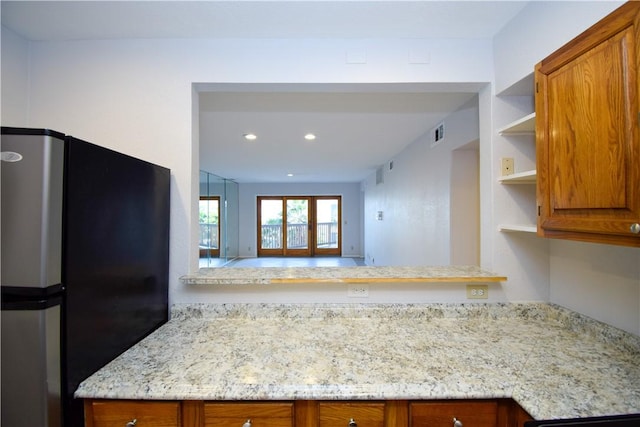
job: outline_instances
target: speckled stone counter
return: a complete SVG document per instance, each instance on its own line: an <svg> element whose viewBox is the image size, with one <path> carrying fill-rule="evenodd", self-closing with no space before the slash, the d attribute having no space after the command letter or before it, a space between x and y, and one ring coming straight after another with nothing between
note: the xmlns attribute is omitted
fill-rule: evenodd
<svg viewBox="0 0 640 427"><path fill-rule="evenodd" d="M370 283L381 282L385 283L404 282L487 282L507 281L506 277L483 270L476 266L444 266L422 267L396 267L359 266L355 267L267 267L253 268L249 267L241 268L201 268L198 273L181 277L181 282L190 285L265 285L279 283Z"/></svg>
<svg viewBox="0 0 640 427"><path fill-rule="evenodd" d="M75 395L83 398L185 400L402 399L513 398L535 418L556 418L640 412L640 338L553 305L537 304L320 305L178 305L173 308L171 321L82 383Z"/></svg>

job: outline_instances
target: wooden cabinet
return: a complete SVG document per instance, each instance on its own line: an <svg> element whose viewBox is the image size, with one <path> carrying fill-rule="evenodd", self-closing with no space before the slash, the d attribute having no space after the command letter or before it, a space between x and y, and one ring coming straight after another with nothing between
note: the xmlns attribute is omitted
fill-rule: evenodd
<svg viewBox="0 0 640 427"><path fill-rule="evenodd" d="M181 421L180 402L163 402L116 400L101 401L101 400L90 401L85 403L85 413L86 427L178 427L182 425Z"/></svg>
<svg viewBox="0 0 640 427"><path fill-rule="evenodd" d="M302 427L454 427L454 417L466 427L522 427L525 420L531 419L526 412L510 399L474 400L420 400L416 401L398 400L376 401L322 401L306 400L284 401L159 401L103 400L85 400L85 426L93 427L216 427Z"/></svg>
<svg viewBox="0 0 640 427"><path fill-rule="evenodd" d="M385 415L385 402L319 402L318 407L319 420L318 427L384 427Z"/></svg>
<svg viewBox="0 0 640 427"><path fill-rule="evenodd" d="M640 2L628 2L535 66L535 84L538 232L542 236L640 247L640 162L639 105L640 87L638 78L640 51Z"/></svg>
<svg viewBox="0 0 640 427"><path fill-rule="evenodd" d="M204 427L292 427L294 424L294 402L204 402Z"/></svg>
<svg viewBox="0 0 640 427"><path fill-rule="evenodd" d="M517 404L518 403L513 402L512 406L512 410L510 416L511 421L509 425L515 427L524 427L524 423L534 419L524 409Z"/></svg>
<svg viewBox="0 0 640 427"><path fill-rule="evenodd" d="M446 401L414 402L410 403L409 411L410 421L410 427L453 427L457 426L488 427L496 427L498 424L498 402L491 400L463 400L459 401Z"/></svg>

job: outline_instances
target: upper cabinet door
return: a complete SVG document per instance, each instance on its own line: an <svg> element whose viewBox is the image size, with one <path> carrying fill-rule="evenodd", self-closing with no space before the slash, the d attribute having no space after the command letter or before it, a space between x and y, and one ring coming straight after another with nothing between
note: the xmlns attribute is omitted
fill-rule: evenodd
<svg viewBox="0 0 640 427"><path fill-rule="evenodd" d="M640 147L638 123L640 117L638 72L640 2L628 2L538 64L535 69L536 97L535 101L536 115L538 234L543 236L640 247Z"/></svg>

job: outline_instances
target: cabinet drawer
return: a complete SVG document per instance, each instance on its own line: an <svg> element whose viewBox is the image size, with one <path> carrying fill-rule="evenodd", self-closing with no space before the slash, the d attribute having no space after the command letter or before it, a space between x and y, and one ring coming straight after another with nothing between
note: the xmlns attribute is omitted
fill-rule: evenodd
<svg viewBox="0 0 640 427"><path fill-rule="evenodd" d="M251 403L242 402L214 403L208 402L204 404L204 423L205 427L242 427L249 419L252 427L293 427L293 403L288 402L268 403L251 402Z"/></svg>
<svg viewBox="0 0 640 427"><path fill-rule="evenodd" d="M320 402L318 407L319 413L319 427L348 427L352 419L358 427L383 427L384 423L385 410L385 406L384 402Z"/></svg>
<svg viewBox="0 0 640 427"><path fill-rule="evenodd" d="M497 423L497 402L493 401L458 401L438 402L435 401L431 402L412 402L410 405L410 427L454 427L454 418L458 420L466 427L496 427Z"/></svg>
<svg viewBox="0 0 640 427"><path fill-rule="evenodd" d="M180 427L180 406L179 402L126 401L92 401L86 412L87 422L87 426L92 427L126 427L127 423L135 421L135 427Z"/></svg>

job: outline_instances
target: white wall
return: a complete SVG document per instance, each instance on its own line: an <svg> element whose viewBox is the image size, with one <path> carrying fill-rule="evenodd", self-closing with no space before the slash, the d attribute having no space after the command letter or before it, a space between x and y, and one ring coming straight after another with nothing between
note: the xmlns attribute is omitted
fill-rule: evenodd
<svg viewBox="0 0 640 427"><path fill-rule="evenodd" d="M451 208L452 176L454 172L453 151L478 139L478 102L475 98L457 112L445 118L445 138L437 145L431 147L430 134L424 135L392 159L394 167L390 171L388 161L383 167L383 183L376 185L376 172L365 181L365 208L364 212L365 234L365 262L369 265L447 265L451 263L451 232L454 227L451 223ZM478 215L477 210L468 211L471 222L477 222ZM377 214L381 210L384 219L378 221Z"/></svg>
<svg viewBox="0 0 640 427"><path fill-rule="evenodd" d="M623 1L608 0L600 1L579 1L532 1L515 17L510 21L494 39L494 61L496 73L496 92L500 93L514 84L527 75L533 73L533 66L596 22L621 5Z"/></svg>
<svg viewBox="0 0 640 427"><path fill-rule="evenodd" d="M257 257L257 196L293 196L308 195L319 196L323 195L342 196L342 257L362 257L361 220L362 216L360 183L331 183L315 184L271 183L267 184L247 183L240 183L239 188L239 220L240 228L239 239L240 243L239 257Z"/></svg>
<svg viewBox="0 0 640 427"><path fill-rule="evenodd" d="M481 225L480 218L480 174L479 141L476 140L457 149L452 151L452 160L450 202L450 222L452 226L451 230L450 255L451 265L480 265L481 261L480 254L481 249L480 242L481 237L480 230Z"/></svg>
<svg viewBox="0 0 640 427"><path fill-rule="evenodd" d="M1 70L0 74L2 98L1 99L0 118L3 126L18 126L28 121L28 108L29 92L28 88L29 68L28 42L3 26L1 29Z"/></svg>

